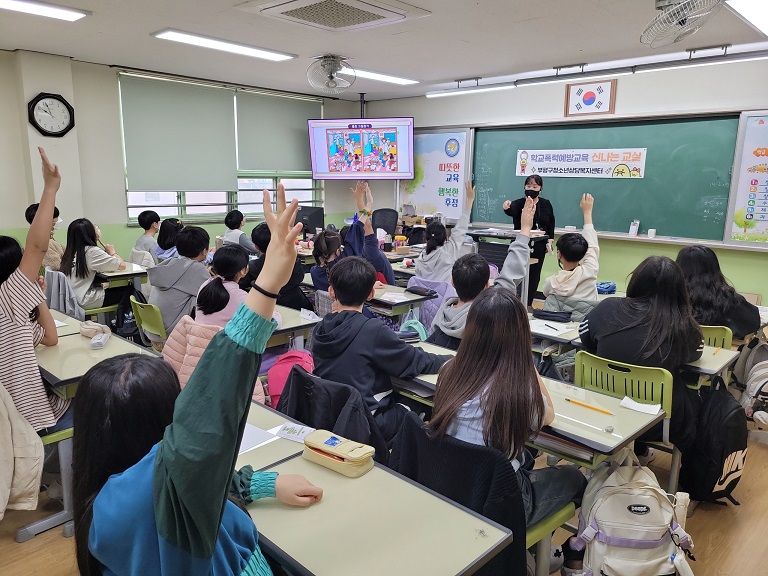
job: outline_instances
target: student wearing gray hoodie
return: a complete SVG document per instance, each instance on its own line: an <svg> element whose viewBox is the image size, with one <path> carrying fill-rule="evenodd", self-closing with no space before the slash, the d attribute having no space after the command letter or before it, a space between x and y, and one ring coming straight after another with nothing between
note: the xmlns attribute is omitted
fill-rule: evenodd
<svg viewBox="0 0 768 576"><path fill-rule="evenodd" d="M463 336L467 316L473 300L488 286L490 273L487 261L479 254L470 254L458 258L452 268L452 283L456 290L458 298L446 298L435 317L432 326L433 331L427 342L455 350L457 350ZM530 252L529 243L535 208L532 200L528 199L521 215L521 231L511 244L501 272L493 285L499 285L516 292L517 286L525 276Z"/></svg>
<svg viewBox="0 0 768 576"><path fill-rule="evenodd" d="M433 281L451 282L451 272L453 264L461 254L461 247L468 229L471 210L475 196L474 188L469 181L465 183L466 202L465 200L464 211L448 239L446 227L441 222L433 222L428 225L426 231L426 247L416 262L415 276Z"/></svg>
<svg viewBox="0 0 768 576"><path fill-rule="evenodd" d="M159 307L166 331L169 335L183 315L190 315L196 303L196 298L202 284L212 277L203 262L208 255L209 235L204 229L194 226L188 226L179 232L176 241L179 257L165 260L147 271L150 282L152 286L148 302Z"/></svg>

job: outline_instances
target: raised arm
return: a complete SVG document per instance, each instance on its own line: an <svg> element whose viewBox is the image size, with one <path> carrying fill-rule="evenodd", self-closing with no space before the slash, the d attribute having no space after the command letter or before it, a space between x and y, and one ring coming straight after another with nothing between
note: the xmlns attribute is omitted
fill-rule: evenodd
<svg viewBox="0 0 768 576"><path fill-rule="evenodd" d="M53 218L56 197L61 181L61 177L58 167L50 162L43 148L39 147L38 150L41 156L44 187L37 212L28 232L23 256L19 267L22 273L31 281L36 282L39 274L43 259L48 248L51 232L51 222Z"/></svg>
<svg viewBox="0 0 768 576"><path fill-rule="evenodd" d="M450 246L453 250L453 257L458 258L462 243L469 227L469 221L472 208L475 197L475 190L470 180L465 183L465 203L463 212L456 225L451 232L451 235L446 244Z"/></svg>
<svg viewBox="0 0 768 576"><path fill-rule="evenodd" d="M510 246L501 271L494 283L515 292L519 283L523 280L528 270L528 264L530 257L529 241L535 212L535 205L532 199L527 197L520 218L520 232Z"/></svg>
<svg viewBox="0 0 768 576"><path fill-rule="evenodd" d="M592 216L594 199L590 193L584 193L580 202L580 207L583 213L584 223L582 235L587 241L588 247L587 251L580 264L583 269L596 279L599 271L599 249L597 236L593 225Z"/></svg>

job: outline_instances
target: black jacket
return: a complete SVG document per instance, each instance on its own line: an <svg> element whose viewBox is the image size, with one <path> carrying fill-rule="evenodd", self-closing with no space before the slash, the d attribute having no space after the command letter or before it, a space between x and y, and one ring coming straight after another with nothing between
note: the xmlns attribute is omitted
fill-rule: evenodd
<svg viewBox="0 0 768 576"><path fill-rule="evenodd" d="M461 338L446 335L439 327L435 327L433 333L427 338L426 342L439 346L453 350L458 350L459 346L461 343Z"/></svg>
<svg viewBox="0 0 768 576"><path fill-rule="evenodd" d="M717 326L727 326L732 330L734 338L741 339L747 335L755 332L759 329L761 322L759 311L757 307L746 300L742 295L737 293L737 303L719 314L712 315L711 311L705 311L703 315L701 310L697 310L696 303L692 302L694 313L696 320L703 324Z"/></svg>
<svg viewBox="0 0 768 576"><path fill-rule="evenodd" d="M370 412L380 408L386 409L393 405L391 376L410 380L422 373L433 374L452 356L433 355L400 340L396 334L378 318L367 318L360 312L344 311L327 315L314 328L312 349L316 375L326 379L347 384L358 389Z"/></svg>
<svg viewBox="0 0 768 576"><path fill-rule="evenodd" d="M534 229L544 230L549 239L554 239L555 231L555 216L551 202L543 197L539 196L534 217ZM510 207L504 211L507 215L513 219L514 228L519 230L521 227L521 217L526 198L524 197L513 201ZM546 254L546 242L540 241L533 244L533 248L532 257L542 259Z"/></svg>
<svg viewBox="0 0 768 576"><path fill-rule="evenodd" d="M304 275L304 271L299 258L297 257L291 277L284 287L279 292L279 296L277 304L298 310L304 309L313 310L312 305L299 286L303 283ZM239 285L242 290L249 291L253 281L257 279L265 263L265 255L250 261L248 265L248 273L239 281Z"/></svg>

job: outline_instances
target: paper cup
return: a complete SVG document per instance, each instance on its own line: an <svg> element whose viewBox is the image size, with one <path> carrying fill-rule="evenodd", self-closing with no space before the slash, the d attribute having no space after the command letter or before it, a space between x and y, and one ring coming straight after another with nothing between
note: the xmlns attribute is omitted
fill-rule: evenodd
<svg viewBox="0 0 768 576"><path fill-rule="evenodd" d="M656 237L656 229L649 229L648 232L648 238L651 239Z"/></svg>

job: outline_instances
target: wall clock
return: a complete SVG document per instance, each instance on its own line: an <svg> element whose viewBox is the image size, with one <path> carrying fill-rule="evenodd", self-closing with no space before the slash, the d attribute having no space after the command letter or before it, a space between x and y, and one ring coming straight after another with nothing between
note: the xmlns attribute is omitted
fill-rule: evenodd
<svg viewBox="0 0 768 576"><path fill-rule="evenodd" d="M28 105L28 120L42 135L50 137L62 137L75 126L74 109L61 95L49 93L40 93L31 100Z"/></svg>

